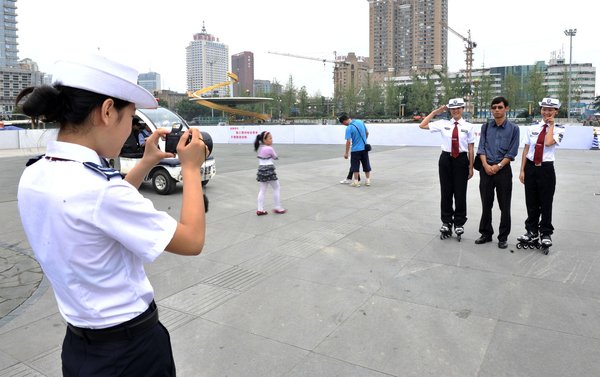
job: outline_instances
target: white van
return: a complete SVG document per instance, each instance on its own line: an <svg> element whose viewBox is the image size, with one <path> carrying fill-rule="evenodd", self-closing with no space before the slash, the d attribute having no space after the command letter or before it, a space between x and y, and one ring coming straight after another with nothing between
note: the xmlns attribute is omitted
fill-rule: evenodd
<svg viewBox="0 0 600 377"><path fill-rule="evenodd" d="M151 181L153 188L158 194L167 195L173 192L176 186L177 182L182 182L181 165L179 159L175 157L161 160L148 174L145 178L145 181ZM152 133L158 128L179 128L182 124L184 130L189 127L185 120L175 113L165 108L160 107L155 109L137 109L134 116L139 119L140 124L142 128L147 125ZM133 132L126 141L118 158L110 161L112 167L125 175L140 161L143 155L143 150L140 146L137 139L137 132ZM216 168L214 156L209 156L201 167L202 181L203 187L213 178L216 173ZM165 147L165 142L161 139L159 142L159 146L163 151Z"/></svg>

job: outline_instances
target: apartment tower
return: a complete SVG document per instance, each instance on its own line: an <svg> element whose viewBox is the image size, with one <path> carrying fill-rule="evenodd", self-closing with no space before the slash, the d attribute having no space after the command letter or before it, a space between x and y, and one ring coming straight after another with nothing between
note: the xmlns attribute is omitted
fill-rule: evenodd
<svg viewBox="0 0 600 377"><path fill-rule="evenodd" d="M0 31L0 67L12 67L17 66L18 62L17 24L16 15L16 0L0 0L1 7L0 8L2 20Z"/></svg>
<svg viewBox="0 0 600 377"><path fill-rule="evenodd" d="M447 68L447 31L446 27L448 18L448 0L367 0L369 4L369 22L370 26L369 43L369 50L373 72L376 78L410 75L417 73L424 73Z"/></svg>
<svg viewBox="0 0 600 377"><path fill-rule="evenodd" d="M254 56L252 52L246 51L232 55L231 60L231 64L232 72L238 76L238 82L233 85L233 96L254 96Z"/></svg>
<svg viewBox="0 0 600 377"><path fill-rule="evenodd" d="M186 64L187 90L192 92L217 84L228 81L227 73L228 71L228 46L220 42L215 36L207 33L204 24L201 33L194 34L193 39L186 48ZM210 96L223 96L228 95L229 87L219 87L207 94Z"/></svg>

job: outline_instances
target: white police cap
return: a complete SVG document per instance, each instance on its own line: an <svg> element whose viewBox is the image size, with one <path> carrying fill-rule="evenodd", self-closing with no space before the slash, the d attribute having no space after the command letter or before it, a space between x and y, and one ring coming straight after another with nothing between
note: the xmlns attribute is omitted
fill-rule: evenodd
<svg viewBox="0 0 600 377"><path fill-rule="evenodd" d="M455 99L450 99L447 106L449 109L465 107L465 104L463 98L453 98Z"/></svg>
<svg viewBox="0 0 600 377"><path fill-rule="evenodd" d="M91 54L89 55L82 55L72 59L59 60L55 64L53 72L53 83L60 83L65 86L87 90L96 93L127 101L135 104L136 108L154 108L158 107L157 101L151 93L137 84L138 72L132 68L113 61L99 55Z"/></svg>
<svg viewBox="0 0 600 377"><path fill-rule="evenodd" d="M540 107L548 107L552 108L559 109L561 105L559 100L554 98L544 98L539 104Z"/></svg>

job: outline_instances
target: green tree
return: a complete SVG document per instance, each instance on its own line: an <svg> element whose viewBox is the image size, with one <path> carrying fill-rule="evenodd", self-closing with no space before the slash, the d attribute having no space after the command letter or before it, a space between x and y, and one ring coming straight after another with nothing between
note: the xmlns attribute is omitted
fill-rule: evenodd
<svg viewBox="0 0 600 377"><path fill-rule="evenodd" d="M398 101L397 86L391 81L387 81L384 86L384 103L385 107L384 112L385 116L388 117L393 116L398 113L398 107L399 109Z"/></svg>
<svg viewBox="0 0 600 377"><path fill-rule="evenodd" d="M546 96L546 89L543 84L544 82L544 73L536 67L530 71L527 82L526 90L528 106L532 107L531 108L531 115L539 114L540 112L537 103Z"/></svg>
<svg viewBox="0 0 600 377"><path fill-rule="evenodd" d="M297 90L294 85L293 78L290 74L288 82L287 83L281 97L282 107L282 115L286 117L290 117L293 107L295 110L296 100L296 92Z"/></svg>
<svg viewBox="0 0 600 377"><path fill-rule="evenodd" d="M158 105L162 107L169 108L168 103L167 101L159 98L157 102L158 102Z"/></svg>
<svg viewBox="0 0 600 377"><path fill-rule="evenodd" d="M182 117L187 120L190 120L198 116L210 115L210 109L191 101L184 99L177 103L176 108L176 112Z"/></svg>
<svg viewBox="0 0 600 377"><path fill-rule="evenodd" d="M364 116L369 117L376 117L382 115L382 88L380 84L372 81L373 80L369 79L366 86L364 90L364 97L363 112Z"/></svg>
<svg viewBox="0 0 600 377"><path fill-rule="evenodd" d="M407 103L407 107L413 112L420 113L428 113L432 110L433 106L433 101L435 94L435 89L432 84L428 83L424 80L420 79L418 76L414 75L412 79L411 92L408 99Z"/></svg>
<svg viewBox="0 0 600 377"><path fill-rule="evenodd" d="M352 85L345 90L339 92L339 96L340 106L342 111L347 112L352 116L357 116L357 104L358 102L355 88Z"/></svg>
<svg viewBox="0 0 600 377"><path fill-rule="evenodd" d="M505 78L502 87L503 87L504 97L509 101L511 114L512 113L514 116L514 112L519 108L520 104L519 94L520 88L520 84L518 79L514 74L509 73Z"/></svg>
<svg viewBox="0 0 600 377"><path fill-rule="evenodd" d="M302 116L306 116L308 115L308 111L309 101L307 90L305 86L302 86L298 92L297 96L297 100L299 113Z"/></svg>

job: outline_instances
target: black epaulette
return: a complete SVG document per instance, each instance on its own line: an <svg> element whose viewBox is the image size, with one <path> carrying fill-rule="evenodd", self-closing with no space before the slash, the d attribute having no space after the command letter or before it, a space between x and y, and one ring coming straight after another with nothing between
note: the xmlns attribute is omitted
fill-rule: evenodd
<svg viewBox="0 0 600 377"><path fill-rule="evenodd" d="M565 128L565 126L564 125L556 124L555 123L555 127L561 128Z"/></svg>
<svg viewBox="0 0 600 377"><path fill-rule="evenodd" d="M44 154L31 158L27 161L26 166L29 166L35 163L44 157Z"/></svg>
<svg viewBox="0 0 600 377"><path fill-rule="evenodd" d="M103 176L108 180L109 180L115 177L121 177L121 174L116 170L112 168L108 167L104 167L95 163L89 162L84 162L83 165L88 168L97 173Z"/></svg>

